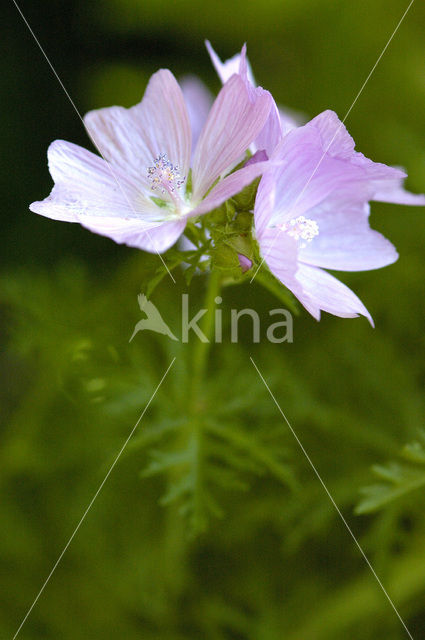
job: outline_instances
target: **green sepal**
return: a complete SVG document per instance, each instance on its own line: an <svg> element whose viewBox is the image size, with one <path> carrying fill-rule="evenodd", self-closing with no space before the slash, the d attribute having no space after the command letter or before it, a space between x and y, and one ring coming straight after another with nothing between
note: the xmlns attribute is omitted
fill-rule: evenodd
<svg viewBox="0 0 425 640"><path fill-rule="evenodd" d="M230 246L226 242L222 241L217 243L211 251L211 265L213 269L216 269L221 271L225 277L239 278L241 275L241 269L237 252Z"/></svg>
<svg viewBox="0 0 425 640"><path fill-rule="evenodd" d="M253 256L252 241L248 236L236 235L228 237L225 241L225 245L226 244L239 254L241 254L247 257L252 260Z"/></svg>
<svg viewBox="0 0 425 640"><path fill-rule="evenodd" d="M253 210L255 204L255 200L259 184L261 177L257 177L239 193L235 195L232 199L237 209L245 211Z"/></svg>
<svg viewBox="0 0 425 640"><path fill-rule="evenodd" d="M236 231L242 233L247 233L251 231L253 222L253 214L246 210L238 212L232 224L232 228Z"/></svg>
<svg viewBox="0 0 425 640"><path fill-rule="evenodd" d="M228 200L219 207L211 211L208 215L208 222L215 226L225 225L233 220L236 210L234 203Z"/></svg>

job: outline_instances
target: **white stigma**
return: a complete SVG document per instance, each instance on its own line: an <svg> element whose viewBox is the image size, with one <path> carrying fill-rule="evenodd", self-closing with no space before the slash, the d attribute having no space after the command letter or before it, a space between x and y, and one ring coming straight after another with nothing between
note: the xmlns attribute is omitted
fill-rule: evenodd
<svg viewBox="0 0 425 640"><path fill-rule="evenodd" d="M160 190L162 194L167 193L171 195L184 183L186 177L181 177L178 166L171 163L168 159L166 154L162 152L154 161L154 165L148 168L147 173L148 180L150 181L152 190Z"/></svg>
<svg viewBox="0 0 425 640"><path fill-rule="evenodd" d="M296 240L302 240L300 247L303 248L319 234L319 228L317 222L302 215L292 219L288 222L278 225L280 229Z"/></svg>

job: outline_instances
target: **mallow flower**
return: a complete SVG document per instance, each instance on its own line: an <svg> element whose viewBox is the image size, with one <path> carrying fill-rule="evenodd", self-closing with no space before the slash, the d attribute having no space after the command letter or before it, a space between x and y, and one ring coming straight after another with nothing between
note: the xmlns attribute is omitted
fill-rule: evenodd
<svg viewBox="0 0 425 640"><path fill-rule="evenodd" d="M184 230L188 217L205 214L239 192L263 171L266 163L253 163L234 171L252 142L263 128L269 114L272 100L270 94L262 90L252 95L239 75L235 74L225 83L213 104L192 154L192 135L188 111L181 88L170 71L161 69L150 79L142 101L130 109L117 106L91 111L84 118L86 129L102 157L69 142L58 140L52 143L48 151L49 169L55 184L51 193L45 200L29 205L32 211L56 220L77 222L92 231L133 247L160 253L172 246Z"/></svg>
<svg viewBox="0 0 425 640"><path fill-rule="evenodd" d="M270 167L264 174L259 185L254 209L255 231L262 257L271 271L300 301L318 321L322 310L341 317L366 316L373 325L371 316L361 301L350 289L324 270L359 271L379 268L393 263L398 257L396 250L388 240L369 226L369 199L406 204L425 205L425 196L411 194L403 190L402 184L406 174L401 170L374 162L354 150L354 141L333 111L325 111L305 125L289 132L275 150Z"/></svg>
<svg viewBox="0 0 425 640"><path fill-rule="evenodd" d="M267 154L270 157L277 145L287 133L298 126L300 122L282 107L278 107L273 100L268 119L263 129L252 145L253 151L264 150ZM253 98L262 89L257 87L253 72L246 53L246 45L243 46L240 54L237 54L223 63L208 40L206 46L212 62L221 81L224 83L234 74L239 74L245 83L250 94Z"/></svg>

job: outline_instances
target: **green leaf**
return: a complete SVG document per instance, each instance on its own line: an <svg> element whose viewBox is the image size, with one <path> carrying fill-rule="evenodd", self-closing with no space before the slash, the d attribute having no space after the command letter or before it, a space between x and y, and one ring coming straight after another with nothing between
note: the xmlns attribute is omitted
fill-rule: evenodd
<svg viewBox="0 0 425 640"><path fill-rule="evenodd" d="M186 282L189 287L196 272L197 266L196 264L191 264L184 272L184 277Z"/></svg>
<svg viewBox="0 0 425 640"><path fill-rule="evenodd" d="M401 456L411 464L395 462L390 462L386 465L374 465L371 470L382 482L364 487L360 490L364 497L360 501L355 510L355 514L362 514L374 512L382 508L390 503L407 495L420 488L425 487L425 449L421 442L417 441L407 445L402 449Z"/></svg>
<svg viewBox="0 0 425 640"><path fill-rule="evenodd" d="M419 441L415 441L408 444L402 449L402 454L405 459L415 463L421 464L425 464L425 447L423 443ZM421 439L425 441L425 433L421 431Z"/></svg>

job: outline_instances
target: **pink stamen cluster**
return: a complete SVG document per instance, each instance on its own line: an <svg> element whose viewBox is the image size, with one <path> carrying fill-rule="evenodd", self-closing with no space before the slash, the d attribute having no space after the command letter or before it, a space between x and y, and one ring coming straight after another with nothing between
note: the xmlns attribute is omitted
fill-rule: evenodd
<svg viewBox="0 0 425 640"><path fill-rule="evenodd" d="M287 232L289 236L293 237L296 241L300 239L305 241L301 243L301 247L305 247L307 243L311 242L319 233L319 228L317 222L302 215L281 225L280 226L281 230Z"/></svg>
<svg viewBox="0 0 425 640"><path fill-rule="evenodd" d="M162 153L154 160L154 164L148 168L147 176L151 184L151 189L155 190L159 188L163 194L167 193L171 194L175 192L176 188L179 189L185 181L185 177L181 177L178 166L171 163L168 159L166 154Z"/></svg>

